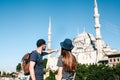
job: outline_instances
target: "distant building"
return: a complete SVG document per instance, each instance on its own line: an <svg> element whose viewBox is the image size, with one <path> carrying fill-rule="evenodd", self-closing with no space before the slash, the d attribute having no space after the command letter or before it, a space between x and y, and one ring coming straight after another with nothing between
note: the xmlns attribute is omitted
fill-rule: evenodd
<svg viewBox="0 0 120 80"><path fill-rule="evenodd" d="M74 47L72 51L72 52L75 56L78 62L78 63L85 64L89 64L87 65L92 64L96 64L97 62L97 53L96 48L95 50L93 46L97 45L95 44L96 42L95 37L91 34L90 34L85 31L83 33L79 34L73 39L73 43ZM92 44L93 41L94 44Z"/></svg>
<svg viewBox="0 0 120 80"><path fill-rule="evenodd" d="M111 65L111 67L119 63L120 63L120 53L116 53L114 54L109 54L107 55L108 57L108 61L110 67Z"/></svg>
<svg viewBox="0 0 120 80"><path fill-rule="evenodd" d="M48 60L46 68L49 69L49 68L53 70L57 70L57 63L59 55L57 54L56 56L52 57L50 53L48 56ZM49 21L48 30L48 43L47 41L48 49L47 48L48 51L52 50L51 45L52 42L51 37L51 33L52 35L51 30L51 17L49 17Z"/></svg>
<svg viewBox="0 0 120 80"><path fill-rule="evenodd" d="M94 27L96 32L96 36L94 36L91 34L85 31L85 28L84 31L80 34L79 34L73 39L73 43L74 47L72 51L72 54L75 55L76 59L77 59L78 63L90 65L91 64L106 64L110 66L117 65L115 64L120 63L120 51L118 51L114 49L113 49L105 43L102 39L100 28L101 26L100 27L99 17L98 8L96 0L94 0L94 17L95 23ZM52 68L50 69L56 70L57 68L56 63L57 65L58 58L60 54L60 52L54 57L48 56L47 68ZM51 44L51 20L49 21L48 36L48 50L52 49L51 48L50 46Z"/></svg>
<svg viewBox="0 0 120 80"><path fill-rule="evenodd" d="M73 54L75 55L78 62L78 63L85 64L96 64L101 63L110 65L110 66L120 62L118 58L120 56L120 52L111 48L109 48L111 47L107 45L102 39L100 28L99 17L98 8L96 0L94 0L94 15L95 25L94 25L96 33L96 37L95 37L91 34L87 32L84 29L83 33L79 34L73 39L73 43L75 47L74 48L72 51Z"/></svg>

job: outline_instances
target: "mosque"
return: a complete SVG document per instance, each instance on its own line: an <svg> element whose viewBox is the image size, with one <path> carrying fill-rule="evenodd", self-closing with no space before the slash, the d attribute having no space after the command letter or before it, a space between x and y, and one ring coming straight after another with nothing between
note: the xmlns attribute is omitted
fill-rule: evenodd
<svg viewBox="0 0 120 80"><path fill-rule="evenodd" d="M84 30L81 34L79 34L73 39L73 43L74 47L72 51L72 53L76 58L78 62L78 63L90 65L91 64L102 64L100 63L105 64L110 66L117 65L115 64L120 63L120 51L113 49L105 43L102 39L100 28L101 27L100 24L99 20L100 14L99 16L97 2L98 1L94 0L94 18L95 22L94 26L96 34L96 36L93 35L89 33ZM60 52L58 52L56 56L52 57L50 56L52 55L48 55L47 69L48 68L49 68L53 70L57 70L57 65L56 67L57 62ZM48 34L48 50L51 50L51 18L49 18Z"/></svg>

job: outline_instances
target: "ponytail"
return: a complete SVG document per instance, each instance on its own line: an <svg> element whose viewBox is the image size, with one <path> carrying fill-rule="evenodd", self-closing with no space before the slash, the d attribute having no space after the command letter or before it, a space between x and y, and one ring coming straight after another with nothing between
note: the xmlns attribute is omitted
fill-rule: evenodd
<svg viewBox="0 0 120 80"><path fill-rule="evenodd" d="M64 49L61 50L62 60L63 68L67 71L69 72L74 71L76 70L77 62L75 56L71 53L72 52Z"/></svg>

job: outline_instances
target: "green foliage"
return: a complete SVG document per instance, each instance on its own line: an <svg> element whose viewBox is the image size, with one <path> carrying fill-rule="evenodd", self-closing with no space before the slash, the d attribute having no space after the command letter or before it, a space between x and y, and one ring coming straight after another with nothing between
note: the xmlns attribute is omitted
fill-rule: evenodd
<svg viewBox="0 0 120 80"><path fill-rule="evenodd" d="M85 76L87 76L87 72L86 74L87 70L87 66L85 65L78 64L77 67L76 74L77 72L75 80L84 80Z"/></svg>
<svg viewBox="0 0 120 80"><path fill-rule="evenodd" d="M1 75L1 70L0 72L0 77Z"/></svg>
<svg viewBox="0 0 120 80"><path fill-rule="evenodd" d="M94 65L88 65L90 66L86 65L78 64L77 67L75 80L120 80L120 64L115 65L117 66L111 67L107 66L103 64L98 65L92 64Z"/></svg>
<svg viewBox="0 0 120 80"><path fill-rule="evenodd" d="M47 60L49 60L45 58L43 61L43 67L46 68Z"/></svg>
<svg viewBox="0 0 120 80"><path fill-rule="evenodd" d="M6 72L4 71L3 70L2 76L6 76Z"/></svg>
<svg viewBox="0 0 120 80"><path fill-rule="evenodd" d="M107 66L103 64L98 65L96 64L90 65L78 64L77 67L75 80L120 80L120 64L115 65L117 66L111 67ZM52 72L50 69L50 73L49 77L48 77L44 80L55 80L55 74L58 72Z"/></svg>
<svg viewBox="0 0 120 80"><path fill-rule="evenodd" d="M48 77L44 80L55 80L55 72L54 72L50 70L50 72L49 70L50 74L49 77Z"/></svg>
<svg viewBox="0 0 120 80"><path fill-rule="evenodd" d="M20 72L21 70L21 63L18 63L17 67L16 65L16 71Z"/></svg>
<svg viewBox="0 0 120 80"><path fill-rule="evenodd" d="M118 64L117 65L113 67L114 75L114 77L117 77L117 80L118 80L120 79L120 67L120 63ZM119 79L118 79L118 78L119 78Z"/></svg>

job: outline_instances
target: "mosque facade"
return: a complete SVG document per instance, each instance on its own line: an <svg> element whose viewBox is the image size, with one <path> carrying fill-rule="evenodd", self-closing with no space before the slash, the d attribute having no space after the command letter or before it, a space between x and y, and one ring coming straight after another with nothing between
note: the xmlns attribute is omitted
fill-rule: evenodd
<svg viewBox="0 0 120 80"><path fill-rule="evenodd" d="M97 64L101 63L106 64L110 66L117 65L115 64L120 63L120 51L113 49L105 43L102 39L100 28L100 23L99 19L100 15L98 11L98 7L97 2L98 1L94 0L94 19L95 23L94 26L96 34L96 36L93 35L89 33L84 30L81 34L79 34L73 39L73 43L74 47L72 51L72 53L76 58L78 62L78 63L90 65L91 64ZM56 63L57 65L57 61L60 53L59 51L58 54L56 56L52 57L49 55L48 57L47 68L51 68L52 70L56 70L57 68ZM49 20L48 35L48 49L49 51L51 49L50 45L51 47L51 20Z"/></svg>
<svg viewBox="0 0 120 80"><path fill-rule="evenodd" d="M94 26L96 34L96 36L93 36L93 35L89 33L84 30L83 33L79 34L73 39L73 43L75 47L74 48L72 51L73 54L75 55L78 62L78 63L90 65L91 64L95 64L102 63L107 64L111 66L115 65L116 63L120 63L120 59L119 54L120 56L120 51L118 51L114 49L113 49L105 43L102 39L100 28L101 27L100 25L99 18L100 16L98 12L98 8L96 0L94 0L94 19L95 23ZM112 58L111 56L112 54ZM111 58L113 59L110 59Z"/></svg>

